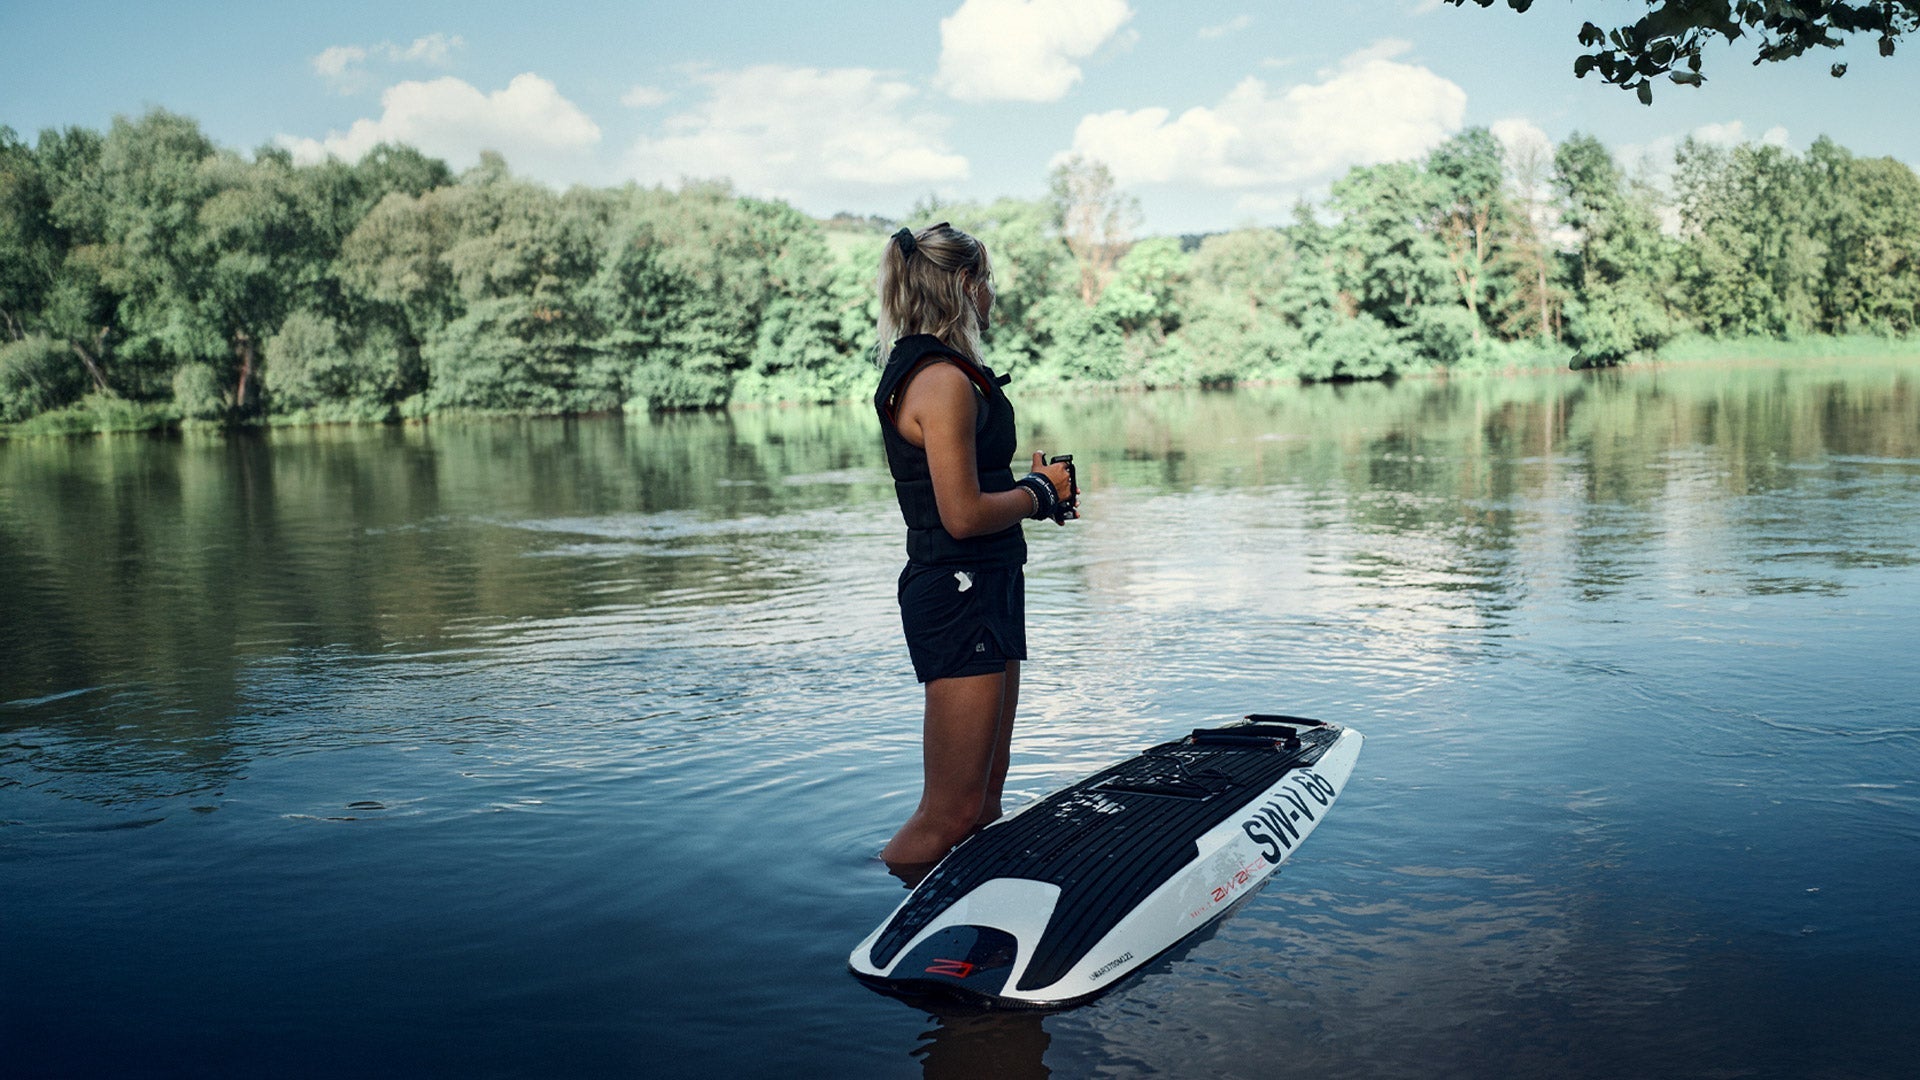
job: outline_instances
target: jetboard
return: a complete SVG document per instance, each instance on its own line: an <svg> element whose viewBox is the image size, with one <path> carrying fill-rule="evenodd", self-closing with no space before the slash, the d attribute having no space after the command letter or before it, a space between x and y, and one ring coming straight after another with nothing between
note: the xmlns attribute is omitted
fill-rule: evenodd
<svg viewBox="0 0 1920 1080"><path fill-rule="evenodd" d="M1090 1000L1217 919L1264 884L1325 817L1350 776L1363 741L1361 734L1319 720L1277 715L1257 715L1156 746L990 824L951 852L849 956L852 973L879 989L911 996L947 996L994 1007L1059 1008Z"/></svg>

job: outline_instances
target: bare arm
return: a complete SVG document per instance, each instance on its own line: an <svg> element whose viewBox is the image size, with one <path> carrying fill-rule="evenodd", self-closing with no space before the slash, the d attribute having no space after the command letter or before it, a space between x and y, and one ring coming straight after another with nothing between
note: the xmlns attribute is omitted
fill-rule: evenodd
<svg viewBox="0 0 1920 1080"><path fill-rule="evenodd" d="M951 363L933 363L915 373L902 395L896 424L903 437L926 451L936 504L943 528L957 539L996 533L1028 517L1033 508L1032 497L1023 489L989 493L980 491L975 456L975 429L978 406L972 381ZM1036 453L1034 470L1048 476L1064 499L1069 491L1065 465L1044 465Z"/></svg>

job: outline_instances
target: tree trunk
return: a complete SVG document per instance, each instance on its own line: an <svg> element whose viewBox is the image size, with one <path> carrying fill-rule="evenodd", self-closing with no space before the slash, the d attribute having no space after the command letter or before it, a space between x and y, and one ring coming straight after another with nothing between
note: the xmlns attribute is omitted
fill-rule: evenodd
<svg viewBox="0 0 1920 1080"><path fill-rule="evenodd" d="M1474 276L1469 274L1463 261L1456 261L1454 267L1457 281L1461 288L1464 301L1474 321L1473 339L1477 344L1480 340L1480 321L1477 306L1478 279Z"/></svg>
<svg viewBox="0 0 1920 1080"><path fill-rule="evenodd" d="M1551 324L1550 299L1548 291L1546 263L1542 260L1537 263L1538 284L1540 304L1540 335L1543 340L1551 340L1553 336Z"/></svg>
<svg viewBox="0 0 1920 1080"><path fill-rule="evenodd" d="M235 392L235 408L236 412L245 410L255 360L254 340L243 330L235 333L235 344L240 356L240 363Z"/></svg>
<svg viewBox="0 0 1920 1080"><path fill-rule="evenodd" d="M79 343L70 343L72 350L84 365L97 390L106 391L106 385L103 375L95 361Z"/></svg>
<svg viewBox="0 0 1920 1080"><path fill-rule="evenodd" d="M1476 344L1481 340L1480 321L1477 304L1479 277L1468 270L1469 246L1468 232L1470 224L1456 211L1447 223L1447 254L1462 292L1463 300L1474 320L1473 339ZM1471 240L1471 253L1476 265L1485 266L1486 218L1484 214L1476 213L1471 226L1475 232Z"/></svg>
<svg viewBox="0 0 1920 1080"><path fill-rule="evenodd" d="M1490 253L1491 243L1490 229L1491 221L1491 210L1483 208L1475 212L1475 266L1484 270ZM1474 294L1469 298L1468 307L1474 318L1473 340L1477 345L1481 340L1481 321L1477 303L1481 280L1480 276L1476 274L1474 280Z"/></svg>
<svg viewBox="0 0 1920 1080"><path fill-rule="evenodd" d="M77 342L70 342L71 348L84 365L97 390L103 393L108 392L108 386L101 368L94 354L101 350L108 332L108 327L101 327L95 336L92 353Z"/></svg>

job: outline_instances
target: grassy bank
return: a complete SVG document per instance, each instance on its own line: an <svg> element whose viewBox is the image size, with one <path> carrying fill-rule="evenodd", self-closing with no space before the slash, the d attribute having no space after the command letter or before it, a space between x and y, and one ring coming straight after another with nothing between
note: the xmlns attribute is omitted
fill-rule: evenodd
<svg viewBox="0 0 1920 1080"><path fill-rule="evenodd" d="M33 416L17 423L0 425L0 438L58 437L167 429L179 425L178 411L169 403L141 403L114 396L94 394L68 406Z"/></svg>
<svg viewBox="0 0 1920 1080"><path fill-rule="evenodd" d="M1689 334L1675 339L1658 350L1656 361L1677 363L1755 360L1776 361L1847 359L1881 359L1920 358L1920 338L1879 336L1866 334L1837 336L1816 335L1784 339L1768 337L1717 337L1701 334Z"/></svg>

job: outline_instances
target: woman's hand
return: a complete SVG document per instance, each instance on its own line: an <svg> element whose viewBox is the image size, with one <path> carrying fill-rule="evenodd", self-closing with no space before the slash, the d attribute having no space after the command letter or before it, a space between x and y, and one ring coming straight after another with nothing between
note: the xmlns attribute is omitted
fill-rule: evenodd
<svg viewBox="0 0 1920 1080"><path fill-rule="evenodd" d="M1022 487L990 494L980 491L975 454L975 420L978 408L976 391L970 378L952 363L931 363L915 374L902 391L896 425L903 438L925 450L941 525L955 538L964 539L996 533L1032 516L1034 494ZM1054 487L1057 500L1074 507L1078 492L1067 464L1047 464L1043 454L1034 453L1032 471L1043 475Z"/></svg>
<svg viewBox="0 0 1920 1080"><path fill-rule="evenodd" d="M1031 471L1045 476L1053 486L1060 503L1077 509L1077 499L1080 490L1073 484L1073 474L1068 465L1064 463L1047 464L1044 454L1035 451Z"/></svg>

